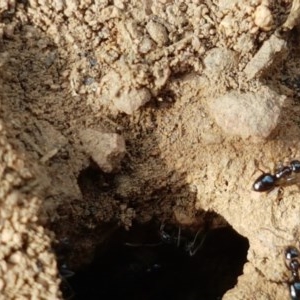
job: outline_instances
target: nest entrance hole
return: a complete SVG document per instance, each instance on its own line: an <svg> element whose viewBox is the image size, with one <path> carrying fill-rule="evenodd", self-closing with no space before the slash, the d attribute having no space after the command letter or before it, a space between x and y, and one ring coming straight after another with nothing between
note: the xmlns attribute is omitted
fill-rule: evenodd
<svg viewBox="0 0 300 300"><path fill-rule="evenodd" d="M180 232L180 239L178 243L178 229L172 225L167 225L163 232L168 236L162 236L161 226L152 221L146 224L134 224L131 230L127 231L119 229L112 235L109 241L98 247L93 260L91 264L76 272L74 276L68 279L68 284L72 291L72 299L116 299L177 300L192 300L197 299L214 300L221 299L225 292L235 286L238 276L242 274L249 246L248 240L240 235L230 227L219 228L211 230L204 234L200 232L197 237L194 248L200 244L199 248L192 256L187 247L195 240L195 231L184 230ZM65 299L70 298L66 294Z"/></svg>

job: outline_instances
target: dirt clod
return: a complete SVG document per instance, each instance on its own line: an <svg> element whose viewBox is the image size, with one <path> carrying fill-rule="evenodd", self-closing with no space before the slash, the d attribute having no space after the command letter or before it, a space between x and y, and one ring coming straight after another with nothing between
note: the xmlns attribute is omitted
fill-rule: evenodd
<svg viewBox="0 0 300 300"><path fill-rule="evenodd" d="M261 29L265 31L267 31L271 30L272 26L274 25L274 21L273 16L269 8L266 6L262 4L256 8L254 15L254 23Z"/></svg>
<svg viewBox="0 0 300 300"><path fill-rule="evenodd" d="M147 88L143 88L142 89L132 90L125 92L121 93L120 96L116 97L114 101L115 106L119 111L124 112L130 115L134 113L135 111L145 104L151 99L151 95Z"/></svg>
<svg viewBox="0 0 300 300"><path fill-rule="evenodd" d="M151 38L156 42L158 46L162 46L167 44L168 42L168 34L166 28L161 24L152 20L150 20L147 25L146 28Z"/></svg>
<svg viewBox="0 0 300 300"><path fill-rule="evenodd" d="M99 130L88 129L84 129L79 131L79 137L83 143L83 147L85 150L99 166L102 171L109 173L118 170L120 167L120 163L124 156L126 151L125 144L123 137L117 134L113 133L106 133Z"/></svg>
<svg viewBox="0 0 300 300"><path fill-rule="evenodd" d="M260 49L256 54L249 62L246 66L244 71L248 79L252 79L256 76L259 75L269 67L273 62L276 56L279 58L283 55L286 48L286 41L283 39L273 34L268 40L264 42L264 43Z"/></svg>
<svg viewBox="0 0 300 300"><path fill-rule="evenodd" d="M250 137L263 140L269 136L278 124L278 120L281 112L281 107L285 98L277 94L266 87L265 87L255 93L241 93L233 91L219 98L210 100L209 103L210 112L214 117L217 123L223 130L226 134L239 136L245 139Z"/></svg>

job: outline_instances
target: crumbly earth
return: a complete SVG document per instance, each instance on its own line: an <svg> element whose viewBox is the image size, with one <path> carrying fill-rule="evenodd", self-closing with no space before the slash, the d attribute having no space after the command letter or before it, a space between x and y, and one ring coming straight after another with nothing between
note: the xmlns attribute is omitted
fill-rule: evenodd
<svg viewBox="0 0 300 300"><path fill-rule="evenodd" d="M300 114L300 50L298 29L299 1L282 0L242 1L211 0L169 1L88 0L66 1L29 0L25 1L3 0L0 4L0 164L1 245L0 292L4 299L27 299L29 294L35 299L55 299L60 298L58 266L67 263L73 270L90 262L94 251L118 226L131 227L133 221L145 222L153 218L188 227L202 227L205 213L212 211L222 216L222 220L211 220L210 227L231 225L237 232L249 239L248 261L236 287L226 293L223 299L288 299L287 282L290 276L281 255L287 245L299 245L299 193L297 185L286 187L282 199L278 202L276 190L268 194L252 193L251 185L259 173L258 168L271 171L278 160L286 163L293 158L299 158ZM240 115L233 127L239 127L241 118L247 126L247 136L243 134L243 127L232 131L217 121L212 100L231 93L248 93L246 98L260 106L259 93L268 99L268 88L276 101L276 116L268 115L266 129L262 134L259 125L263 115ZM126 153L121 162L116 159L124 149L103 149L109 168L101 171L89 153L95 153L94 143L86 144L82 134L89 130L121 135L126 142ZM55 259L52 247L63 253ZM226 111L225 121L231 118Z"/></svg>

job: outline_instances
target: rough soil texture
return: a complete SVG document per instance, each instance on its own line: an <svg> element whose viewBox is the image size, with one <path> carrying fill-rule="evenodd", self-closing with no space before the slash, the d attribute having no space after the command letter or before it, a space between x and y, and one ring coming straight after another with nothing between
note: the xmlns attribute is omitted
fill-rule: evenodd
<svg viewBox="0 0 300 300"><path fill-rule="evenodd" d="M29 294L35 299L56 299L61 297L57 267L67 263L73 270L90 262L94 251L118 226L131 227L133 221L146 222L153 218L188 227L202 227L206 212L214 211L227 221L211 220L210 228L229 225L249 240L248 260L235 288L227 292L223 299L288 299L289 273L284 264L283 253L287 245L299 245L299 186L293 185L285 188L281 201L277 201L277 189L268 194L251 191L252 183L261 172L257 169L271 170L279 160L287 164L291 158L300 158L300 81L299 8L299 1L231 1L221 0L159 1L93 0L59 1L33 0L23 1L0 1L0 176L1 232L0 245L0 289L3 299L27 299ZM51 247L60 249L62 254L56 260Z"/></svg>

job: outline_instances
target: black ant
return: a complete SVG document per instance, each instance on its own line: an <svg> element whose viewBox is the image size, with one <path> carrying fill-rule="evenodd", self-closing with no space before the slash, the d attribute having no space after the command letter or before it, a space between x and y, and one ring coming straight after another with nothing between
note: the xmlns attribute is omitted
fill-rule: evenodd
<svg viewBox="0 0 300 300"><path fill-rule="evenodd" d="M177 235L173 233L167 233L164 229L166 224L162 224L160 228L160 232L161 240L164 244L171 244L175 245L179 248L184 242L184 249L190 256L194 256L197 252L202 246L206 238L207 232L203 232L203 231L199 229L196 233L193 239L191 240L181 234L181 227L178 227L178 231Z"/></svg>
<svg viewBox="0 0 300 300"><path fill-rule="evenodd" d="M195 236L191 239L189 237L182 235L181 228L182 227L178 227L177 233L172 230L168 232L165 230L165 224L161 224L159 232L160 241L156 243L145 244L125 243L126 246L137 247L154 247L166 244L171 245L176 245L177 248L183 245L184 249L190 256L194 256L198 251L202 247L208 233L209 232L203 231L200 229L196 232Z"/></svg>
<svg viewBox="0 0 300 300"><path fill-rule="evenodd" d="M258 177L255 181L253 185L253 190L259 192L269 192L275 188L276 187L281 187L290 185L295 184L298 178L297 177L298 173L300 173L300 161L296 160L292 160L294 161L291 161L289 166L281 166L275 170L275 174L267 173L263 172L263 174Z"/></svg>
<svg viewBox="0 0 300 300"><path fill-rule="evenodd" d="M299 258L300 260L300 254L297 248L292 246L290 246L286 248L285 253L285 260L287 268L290 270L293 278L291 282L289 284L290 295L292 300L300 300L300 286L299 271L300 263Z"/></svg>
<svg viewBox="0 0 300 300"><path fill-rule="evenodd" d="M68 281L69 278L74 276L75 274L72 270L68 269L68 267L66 263L63 263L63 264L59 266L59 275L61 279L61 286L60 286L64 299L70 300L71 299L75 296L75 294L71 286Z"/></svg>

